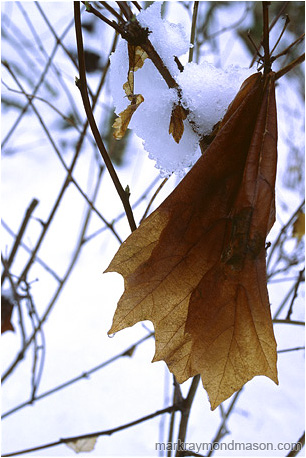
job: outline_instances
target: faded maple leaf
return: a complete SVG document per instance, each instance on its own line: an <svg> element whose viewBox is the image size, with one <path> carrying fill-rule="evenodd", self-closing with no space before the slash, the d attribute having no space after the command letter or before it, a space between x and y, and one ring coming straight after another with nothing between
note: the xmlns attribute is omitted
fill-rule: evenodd
<svg viewBox="0 0 306 458"><path fill-rule="evenodd" d="M175 105L172 110L169 128L169 134L172 134L173 138L178 144L184 132L184 126L183 119L184 121L186 119L186 115L185 111L182 106L178 105Z"/></svg>
<svg viewBox="0 0 306 458"><path fill-rule="evenodd" d="M267 289L265 251L265 239L274 222L274 197L277 151L277 128L274 77L272 72L266 77L257 72L245 81L218 128L218 133L204 154L172 193L121 246L106 272L116 271L125 277L125 290L118 304L110 334L143 320L150 320L155 325L156 349L153 361L164 360L180 384L195 374L201 374L203 386L208 393L212 410L256 375L265 375L278 384L276 366L277 356Z"/></svg>
<svg viewBox="0 0 306 458"><path fill-rule="evenodd" d="M144 100L143 96L140 94L134 94L134 72L142 67L146 58L148 57L147 53L139 46L128 44L129 67L128 71L127 80L123 85L123 88L125 92L127 97L131 103L125 110L121 112L114 122L112 127L115 129L113 135L116 140L123 138L127 129L132 116L138 107Z"/></svg>
<svg viewBox="0 0 306 458"><path fill-rule="evenodd" d="M70 441L66 442L66 445L77 453L84 452L89 452L93 450L95 446L97 439L98 435L94 437L79 439L77 439L73 441Z"/></svg>

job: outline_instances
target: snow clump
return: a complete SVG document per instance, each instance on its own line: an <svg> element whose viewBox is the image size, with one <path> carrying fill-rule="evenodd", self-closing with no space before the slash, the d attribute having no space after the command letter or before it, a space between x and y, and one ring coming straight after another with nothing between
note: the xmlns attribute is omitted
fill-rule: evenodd
<svg viewBox="0 0 306 458"><path fill-rule="evenodd" d="M180 57L188 52L190 44L182 27L178 24L173 24L161 18L161 2L155 2L148 8L140 12L137 18L142 27L147 27L151 31L149 39L166 66L181 88L181 102L185 108L189 108L191 125L187 118L184 122L184 134L178 144L168 132L173 105L179 102L178 94L175 89L169 89L166 83L149 58L145 60L143 67L134 73L134 94L142 94L144 101L137 109L133 115L129 125L136 135L142 139L144 148L155 162L163 177L175 173L181 176L185 174L188 168L193 165L200 156L199 143L201 136L209 134L217 122L223 117L229 104L235 96L245 78L251 74L250 70L241 69L237 67L230 67L225 70L218 69L206 62L200 64L190 63L185 66L184 71L180 72L174 60L174 56ZM116 113L117 115L127 107L129 102L123 89L123 85L126 81L129 67L127 46L127 42L121 39L111 57L110 78L110 86Z"/></svg>
<svg viewBox="0 0 306 458"><path fill-rule="evenodd" d="M182 90L182 104L184 108L188 108L190 112L189 119L195 124L197 132L201 135L208 135L212 130L215 124L223 118L228 106L234 98L244 80L254 72L254 70L244 69L237 66L232 66L228 67L224 70L216 68L211 64L207 62L200 63L202 64L189 63L184 67L184 71L178 75L176 79Z"/></svg>

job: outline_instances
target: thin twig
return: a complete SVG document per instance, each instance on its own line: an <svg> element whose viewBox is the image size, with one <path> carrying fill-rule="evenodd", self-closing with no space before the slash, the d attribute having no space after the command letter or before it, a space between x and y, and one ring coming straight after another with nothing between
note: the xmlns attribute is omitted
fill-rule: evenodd
<svg viewBox="0 0 306 458"><path fill-rule="evenodd" d="M294 288L294 293L290 304L286 318L288 320L290 320L293 310L293 306L296 298L297 297L298 289L300 285L301 282L303 281L305 272L305 266L299 273L299 275Z"/></svg>
<svg viewBox="0 0 306 458"><path fill-rule="evenodd" d="M79 86L84 106L88 121L99 150L121 200L126 213L131 230L132 231L136 230L136 225L131 207L129 201L129 195L123 188L119 180L116 172L106 150L98 129L94 118L89 99L87 89L87 88L83 43L80 14L80 6L79 2L74 2L75 26L77 43L80 75Z"/></svg>
<svg viewBox="0 0 306 458"><path fill-rule="evenodd" d="M183 409L184 398L183 398L180 386L176 380L175 376L173 374L173 384L174 388L173 393L173 404L180 404ZM175 417L175 411L173 411L170 418L169 428L168 439L168 444L173 442L173 438L174 431ZM171 454L172 450L170 449L169 448L167 455L167 457L171 457L172 453Z"/></svg>
<svg viewBox="0 0 306 458"><path fill-rule="evenodd" d="M196 25L197 21L198 9L199 5L199 1L194 1L193 11L192 18L191 32L190 39L191 46L189 50L189 55L188 62L192 62L193 58L194 49L195 41Z"/></svg>
<svg viewBox="0 0 306 458"><path fill-rule="evenodd" d="M34 112L38 119L50 142L60 161L67 173L67 176L64 185L66 189L70 183L73 183L83 197L91 207L93 210L113 233L119 242L121 243L121 239L114 229L112 224L107 221L92 203L86 194L72 175L72 171L74 168L87 128L87 122L85 125L80 137L80 141L77 147L75 156L69 169L63 158L51 135L49 130L43 120L40 114L36 108L32 100L33 97L28 97L23 87L9 65L6 62L5 64L7 68L22 92L28 99L32 107ZM103 73L103 77L106 75ZM44 227L45 231L47 229Z"/></svg>
<svg viewBox="0 0 306 458"><path fill-rule="evenodd" d="M62 88L64 93L68 100L72 109L73 114L78 121L80 118L77 106L75 102L75 99L69 90L61 73L54 63L52 63L51 67L54 71ZM49 29L53 35L56 41L61 47L69 58L73 64L77 68L76 61L74 57L65 46L61 39L58 36L55 31L39 3L40 2L35 2L35 5L46 23ZM29 26L33 36L38 45L38 47L48 61L48 54L44 47L39 35L36 30L27 14L26 10L22 6L21 2L18 2L18 6L21 10L23 15ZM73 24L72 20L71 27Z"/></svg>
<svg viewBox="0 0 306 458"><path fill-rule="evenodd" d="M305 444L305 431L295 444L293 444L291 450L287 455L287 457L292 457L297 456L297 454L301 451Z"/></svg>
<svg viewBox="0 0 306 458"><path fill-rule="evenodd" d="M61 202L67 188L67 187L71 180L71 176L79 156L88 126L88 122L86 121L78 142L75 151L71 164L68 170L67 176L64 182L57 198L52 208L47 222L44 224L42 233L38 240L35 247L31 252L31 257L21 276L20 281L26 278L26 275L30 268L36 257L41 244ZM52 309L71 271L76 258L74 258L67 271L63 279L59 279L59 287L46 310L40 322L35 331L27 341L23 348L17 355L15 359L3 375L2 382L7 379L9 375L13 372L16 367L23 358L25 353L35 338L37 332L39 332L40 328ZM94 108L105 79L105 73L104 71L96 95L93 99L93 110ZM110 228L117 237L120 243L122 242L110 224ZM86 197L91 208L96 209L93 205L86 196ZM116 41L116 36L113 43L114 48Z"/></svg>
<svg viewBox="0 0 306 458"><path fill-rule="evenodd" d="M200 380L200 376L198 373L193 379L187 396L183 403L181 413L181 418L178 436L178 442L185 443L185 440L187 432L187 427L191 409L194 398ZM181 451L177 449L176 457L183 456Z"/></svg>
<svg viewBox="0 0 306 458"><path fill-rule="evenodd" d="M54 57L57 51L60 41L56 42L47 62L38 82L35 87L33 91L32 95L35 95L39 89L44 80L51 65ZM28 108L30 107L31 103L29 100L28 102L24 107L11 128L5 137L1 145L2 149L3 149L5 145L8 141L11 136L15 131L24 114L25 114ZM60 40L62 40L68 32L71 26L71 22L66 28L62 34L60 38Z"/></svg>
<svg viewBox="0 0 306 458"><path fill-rule="evenodd" d="M83 234L77 245L77 248L75 252L72 260L63 278L60 283L56 292L46 310L44 314L32 335L24 345L22 349L18 354L14 361L11 365L6 371L2 378L2 384L14 370L17 365L24 357L25 353L31 344L36 338L36 334L41 330L42 325L45 321L62 290L65 283L71 272L73 268L82 246L83 238ZM43 228L43 230L38 242L32 253L31 257L23 271L19 279L19 283L26 280L27 274L35 258L36 252L37 252L44 237L47 229L50 225L56 211L62 199L64 193L68 184L65 186L63 186L58 197L47 222ZM67 183L67 179L66 177L65 183ZM85 229L83 228L81 232Z"/></svg>
<svg viewBox="0 0 306 458"><path fill-rule="evenodd" d="M60 283L61 279L55 271L43 261L40 257L36 256L35 258L35 262L39 264L49 273ZM17 235L11 229L5 222L2 218L1 223L2 225L5 229L12 237L16 239ZM30 254L32 253L32 249L29 248L26 244L21 241L19 244L26 252Z"/></svg>
<svg viewBox="0 0 306 458"><path fill-rule="evenodd" d="M68 387L77 382L84 379L88 379L94 373L100 370L109 365L115 361L121 358L129 355L138 346L145 341L152 337L154 333L149 334L133 344L129 348L107 360L75 377L53 388L44 392L30 400L20 404L8 411L2 414L1 418L3 419L20 410L27 406L32 405L36 402L57 392L63 389Z"/></svg>
<svg viewBox="0 0 306 458"><path fill-rule="evenodd" d="M292 223L300 211L301 211L305 204L305 199L304 199L293 213L291 217L289 219L284 225L281 229L276 240L273 244L272 248L270 250L269 255L267 261L267 267L270 266L270 265L274 252L278 246L284 233L285 233L288 228Z"/></svg>
<svg viewBox="0 0 306 458"><path fill-rule="evenodd" d="M23 358L25 353L31 344L35 339L37 334L40 330L57 300L79 256L83 243L84 234L82 232L84 229L84 225L81 233L81 237L78 242L75 252L63 278L60 282L58 288L50 302L44 314L32 335L25 344L23 349L19 352L9 368L6 371L2 378L2 382L4 382ZM69 180L69 175L68 175L50 214L49 218L43 229L42 233L32 253L32 255L27 265L24 269L19 280L20 283L22 280L26 281L27 274L35 258L36 254L45 235L47 229L50 225L57 210L67 187ZM101 166L99 174L98 181L99 183L102 172L103 168ZM84 223L87 225L88 221Z"/></svg>
<svg viewBox="0 0 306 458"><path fill-rule="evenodd" d="M61 47L73 64L78 71L78 66L77 62L75 58L63 43L63 36L59 37L56 32L49 20L42 7L39 2L35 2L35 5L39 12L42 17L46 23L50 31L53 35L55 39L55 40ZM69 29L73 26L74 22L73 19L69 24Z"/></svg>
<svg viewBox="0 0 306 458"><path fill-rule="evenodd" d="M32 372L32 390L30 398L32 400L34 399L41 380L44 364L45 359L46 343L44 333L42 327L39 332L41 339L41 345L37 345L37 336L34 340L33 350L34 352ZM34 303L34 301L30 293L30 285L26 283L27 302L28 308L28 312L33 328L34 333L36 329L36 323L39 323L39 317L36 309ZM40 352L41 354L40 358L37 356ZM38 360L39 362L39 367L37 371Z"/></svg>
<svg viewBox="0 0 306 458"><path fill-rule="evenodd" d="M301 346L303 347L297 347L280 350L277 350L277 353L284 353L296 351L303 350L305 350L305 346Z"/></svg>
<svg viewBox="0 0 306 458"><path fill-rule="evenodd" d="M117 3L121 11L128 21L132 20L133 14L131 10L126 1L119 1L115 2Z"/></svg>
<svg viewBox="0 0 306 458"><path fill-rule="evenodd" d="M122 16L113 8L105 1L100 1L99 3L112 14L115 16L118 21L122 22L123 20Z"/></svg>
<svg viewBox="0 0 306 458"><path fill-rule="evenodd" d="M279 12L274 18L271 23L269 28L269 32L271 32L271 31L287 7L289 2L287 0L285 3L284 1ZM252 61L250 65L250 69L252 67L255 61L257 53L253 56L253 57ZM259 48L262 45L263 41L262 39L261 39Z"/></svg>
<svg viewBox="0 0 306 458"><path fill-rule="evenodd" d="M250 11L251 7L247 1L245 7L245 8L240 18L229 26L222 27L221 29L213 33L207 34L207 39L213 39L228 31L230 31L239 28L239 27L248 15L249 11ZM203 44L203 41L201 41L201 44ZM255 48L257 49L256 45Z"/></svg>
<svg viewBox="0 0 306 458"><path fill-rule="evenodd" d="M228 434L228 431L226 427L226 423L239 397L243 390L243 388L236 392L235 394L228 409L225 414L222 415L222 421L217 432L217 433L211 443L213 444L218 443L219 443L226 434ZM209 457L213 455L215 450L213 447L212 447L206 456Z"/></svg>
<svg viewBox="0 0 306 458"><path fill-rule="evenodd" d="M279 79L280 78L290 71L295 67L301 63L304 62L305 58L305 53L304 53L294 60L289 64L282 69L275 73L275 80Z"/></svg>
<svg viewBox="0 0 306 458"><path fill-rule="evenodd" d="M161 75L163 77L169 88L173 88L178 89L178 84L176 81L172 76L168 69L163 62L158 53L157 53L149 39L147 39L146 42L141 45L142 49L146 52L153 63Z"/></svg>
<svg viewBox="0 0 306 458"><path fill-rule="evenodd" d="M303 33L294 41L287 47L282 51L279 54L272 56L271 61L275 61L278 58L288 53L289 50L294 46L300 42L305 38L305 33Z"/></svg>
<svg viewBox="0 0 306 458"><path fill-rule="evenodd" d="M263 60L263 57L258 48L251 35L250 30L247 32L247 36L250 42L254 48L256 52L256 54L259 58ZM250 68L252 65L253 64L250 64Z"/></svg>
<svg viewBox="0 0 306 458"><path fill-rule="evenodd" d="M8 259L6 263L6 269L4 269L1 280L2 285L6 277L8 271L9 271L21 242L22 238L32 215L32 214L39 202L37 199L33 199L30 204L26 211L24 218L21 224L21 226L15 239L15 241Z"/></svg>
<svg viewBox="0 0 306 458"><path fill-rule="evenodd" d="M270 58L271 58L274 51L278 45L287 27L290 22L289 16L287 14L286 17L285 23L281 32L278 38L271 51L270 52Z"/></svg>
<svg viewBox="0 0 306 458"><path fill-rule="evenodd" d="M68 442L74 442L78 440L91 438L105 435L109 436L116 432L124 430L139 424L166 413L171 413L172 411L179 410L180 406L173 405L166 408L157 411L153 413L133 421L117 427L110 429L82 435L70 437L63 438L57 441L35 447L28 449L10 453L4 454L3 453L2 457L7 457L19 455L36 451L45 449L64 444Z"/></svg>
<svg viewBox="0 0 306 458"><path fill-rule="evenodd" d="M108 25L113 28L119 33L123 32L122 31L122 27L119 26L115 21L111 21L105 16L96 9L88 2L83 1L82 3L85 4L86 8L86 12L94 14L97 17Z"/></svg>
<svg viewBox="0 0 306 458"><path fill-rule="evenodd" d="M273 319L272 322L276 324L289 324L294 325L305 326L305 322L296 320L282 319Z"/></svg>
<svg viewBox="0 0 306 458"><path fill-rule="evenodd" d="M25 95L28 99L29 100L33 99L38 100L46 104L60 116L61 116L64 121L68 124L69 124L74 128L80 133L82 133L80 129L75 122L74 122L56 107L47 100L46 99L39 96L28 93L25 93L20 90L14 89L10 87L2 80L2 83L8 91L18 94L20 94ZM91 140L91 137L89 137L89 140Z"/></svg>
<svg viewBox="0 0 306 458"><path fill-rule="evenodd" d="M262 2L263 10L263 38L264 60L264 74L266 75L270 73L271 69L270 53L269 46L269 9L270 2L264 1Z"/></svg>
<svg viewBox="0 0 306 458"><path fill-rule="evenodd" d="M132 1L132 3L138 10L139 11L143 10L142 9L142 8L138 2L136 1Z"/></svg>
<svg viewBox="0 0 306 458"><path fill-rule="evenodd" d="M165 178L159 186L155 192L150 200L144 213L141 219L140 224L142 223L145 218L146 218L151 207L158 194L161 190L168 180L168 178Z"/></svg>
<svg viewBox="0 0 306 458"><path fill-rule="evenodd" d="M280 314L285 306L291 295L292 294L293 294L295 287L295 283L290 289L282 301L280 305L274 314L273 319L274 320L278 319L277 318Z"/></svg>

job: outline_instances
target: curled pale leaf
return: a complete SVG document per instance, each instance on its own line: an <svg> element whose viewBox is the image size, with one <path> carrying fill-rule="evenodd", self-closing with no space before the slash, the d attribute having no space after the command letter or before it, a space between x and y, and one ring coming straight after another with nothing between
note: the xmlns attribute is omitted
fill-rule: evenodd
<svg viewBox="0 0 306 458"><path fill-rule="evenodd" d="M148 58L148 54L140 47L142 46L135 46L128 44L129 65L129 71L133 71L134 72L141 68L142 68L143 65L146 58Z"/></svg>
<svg viewBox="0 0 306 458"><path fill-rule="evenodd" d="M174 139L178 144L184 132L184 125L183 120L187 119L186 118L186 114L185 111L182 106L178 105L175 105L172 110L169 128L169 134L173 136Z"/></svg>
<svg viewBox="0 0 306 458"><path fill-rule="evenodd" d="M89 452L93 450L95 446L97 440L97 436L93 437L81 439L78 439L74 441L66 442L66 445L77 453L84 452Z"/></svg>
<svg viewBox="0 0 306 458"><path fill-rule="evenodd" d="M128 71L127 80L123 85L123 88L125 92L127 97L131 103L125 110L121 112L114 122L113 126L115 130L113 134L114 138L118 140L124 136L127 129L132 116L138 107L144 100L143 96L140 94L134 94L134 72L142 67L146 58L148 57L147 53L139 46L135 46L128 44L129 67Z"/></svg>
<svg viewBox="0 0 306 458"><path fill-rule="evenodd" d="M138 107L144 100L143 96L140 94L138 94L134 96L135 103L132 102L124 111L120 113L118 118L116 118L116 119L112 126L115 130L113 134L114 138L116 139L120 139L124 136L127 129L132 116Z"/></svg>
<svg viewBox="0 0 306 458"><path fill-rule="evenodd" d="M274 73L264 76L258 73L248 78L228 110L218 129L216 136L204 154L172 193L121 246L107 270L119 272L125 279L125 290L119 302L109 334L144 320L151 320L155 329L156 349L153 361L164 360L180 384L195 374L201 374L203 385L209 395L212 410L256 375L265 375L278 384L276 366L277 356L267 289L265 239L274 222L274 199L277 153L277 132Z"/></svg>
<svg viewBox="0 0 306 458"><path fill-rule="evenodd" d="M305 234L305 213L301 211L299 211L296 219L293 225L293 236L297 238L297 239L299 243Z"/></svg>
<svg viewBox="0 0 306 458"><path fill-rule="evenodd" d="M132 90L131 89L131 85L129 80L123 84L123 88L129 100L131 101L131 100L134 95Z"/></svg>

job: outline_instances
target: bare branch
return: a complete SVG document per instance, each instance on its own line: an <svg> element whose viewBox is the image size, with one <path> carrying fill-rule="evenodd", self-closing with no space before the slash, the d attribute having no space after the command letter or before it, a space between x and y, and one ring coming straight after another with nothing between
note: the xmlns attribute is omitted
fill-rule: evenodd
<svg viewBox="0 0 306 458"><path fill-rule="evenodd" d="M26 212L20 228L17 235L16 236L15 241L8 259L6 263L6 267L2 275L1 281L2 285L7 275L8 270L9 271L21 242L23 236L27 226L34 211L39 202L37 199L33 199L30 204Z"/></svg>
<svg viewBox="0 0 306 458"><path fill-rule="evenodd" d="M75 23L77 43L80 74L79 86L87 118L93 134L102 157L109 172L116 189L124 207L132 231L136 230L136 225L130 205L128 195L122 187L112 163L106 150L98 129L93 115L88 96L87 88L84 53L80 15L80 7L79 2L74 2Z"/></svg>
<svg viewBox="0 0 306 458"><path fill-rule="evenodd" d="M143 342L152 337L155 334L151 333L146 336L133 344L132 346L120 353L106 361L105 361L89 370L83 372L79 375L49 390L38 395L27 401L2 414L1 418L3 419L20 410L29 405L31 405L36 402L63 389L68 387L73 384L83 379L87 379L94 373L123 357L128 356Z"/></svg>
<svg viewBox="0 0 306 458"><path fill-rule="evenodd" d="M292 447L291 451L287 454L287 457L292 457L297 456L301 449L304 447L305 443L305 431L300 438L298 440Z"/></svg>
<svg viewBox="0 0 306 458"><path fill-rule="evenodd" d="M6 457L15 456L36 451L45 449L82 439L84 439L106 435L108 436L112 434L129 428L142 423L158 416L175 411L180 409L180 406L173 405L166 408L156 411L156 412L120 426L110 429L77 436L63 438L57 441L35 447L28 449L10 453L4 454L1 456Z"/></svg>

